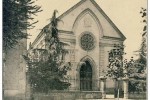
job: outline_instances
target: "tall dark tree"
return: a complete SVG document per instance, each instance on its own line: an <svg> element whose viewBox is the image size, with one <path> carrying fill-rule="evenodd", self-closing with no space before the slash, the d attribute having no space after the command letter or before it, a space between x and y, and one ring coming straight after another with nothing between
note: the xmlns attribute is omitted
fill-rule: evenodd
<svg viewBox="0 0 150 100"><path fill-rule="evenodd" d="M31 29L34 28L34 24L38 22L33 21L31 21L35 19L31 17L33 16L31 15L35 15L39 12L43 10L40 10L41 7L34 5L34 1L30 0L3 0L3 50L7 50L14 47L18 42L18 40L25 38L28 38L28 34L29 35L26 31L27 29Z"/></svg>
<svg viewBox="0 0 150 100"><path fill-rule="evenodd" d="M66 79L67 81L67 72L70 68L71 67L71 63L69 62L64 62L65 59L64 58L65 55L68 51L63 47L68 44L66 44L62 42L59 41L58 34L57 23L58 25L58 20L56 17L56 9L53 14L52 18L49 25L43 29L44 33L46 33L45 41L46 43L46 49L33 49L33 54L32 56L28 55L29 56L24 56L27 62L28 66L29 81L31 85L32 90L36 92L46 92L46 93L51 90L62 90L66 89L71 85L70 83L65 81Z"/></svg>

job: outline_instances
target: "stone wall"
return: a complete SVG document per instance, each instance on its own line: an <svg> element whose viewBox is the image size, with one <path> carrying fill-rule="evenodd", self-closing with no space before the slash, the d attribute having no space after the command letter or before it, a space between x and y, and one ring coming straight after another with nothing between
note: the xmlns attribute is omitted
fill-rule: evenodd
<svg viewBox="0 0 150 100"><path fill-rule="evenodd" d="M33 96L34 100L69 100L84 99L101 99L102 97L102 93L99 91L91 91L87 92L75 91L51 91L51 92L47 94L41 93L37 93L33 94Z"/></svg>

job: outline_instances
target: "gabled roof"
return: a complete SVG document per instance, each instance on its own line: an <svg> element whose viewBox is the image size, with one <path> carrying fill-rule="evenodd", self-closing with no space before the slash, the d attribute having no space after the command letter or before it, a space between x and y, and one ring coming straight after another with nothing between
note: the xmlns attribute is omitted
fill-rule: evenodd
<svg viewBox="0 0 150 100"><path fill-rule="evenodd" d="M93 2L92 3L99 11L106 19L117 32L120 33L121 36L124 41L126 38L122 33L117 27L105 13L95 1L96 0L89 0L89 1ZM82 0L76 4L65 12L57 18L61 19L62 18L75 9L79 6L86 1L88 0L86 0ZM106 35L106 37L107 37L107 36Z"/></svg>

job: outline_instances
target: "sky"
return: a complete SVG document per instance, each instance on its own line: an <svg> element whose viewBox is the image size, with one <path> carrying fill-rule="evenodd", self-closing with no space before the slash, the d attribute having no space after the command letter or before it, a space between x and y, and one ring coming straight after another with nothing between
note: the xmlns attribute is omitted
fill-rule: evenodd
<svg viewBox="0 0 150 100"><path fill-rule="evenodd" d="M138 50L140 48L141 40L141 35L143 27L142 19L140 13L141 7L147 8L147 0L95 0L97 3L115 24L119 29L125 36L127 38L124 43L125 47L125 52L127 53L125 56L125 58L129 59L131 57L137 58L138 56L135 55L134 51ZM31 39L28 39L28 43L30 42L32 43L36 37L40 32L43 27L48 24L54 10L57 9L59 13L56 15L58 16L60 15L73 6L81 0L36 0L35 4L39 5L43 11L38 13L37 16L33 16L35 19L39 21L36 25L35 23L35 28L27 31L33 36L28 37Z"/></svg>

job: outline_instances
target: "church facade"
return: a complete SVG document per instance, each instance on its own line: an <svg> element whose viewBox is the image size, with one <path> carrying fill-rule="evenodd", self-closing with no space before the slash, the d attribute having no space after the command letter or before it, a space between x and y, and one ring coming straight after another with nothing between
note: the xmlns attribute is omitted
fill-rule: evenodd
<svg viewBox="0 0 150 100"><path fill-rule="evenodd" d="M108 50L109 52L113 48L114 44L123 44L123 43L126 38L110 19L99 6L94 0L82 0L79 2L71 8L58 17L58 18L64 22L58 22L59 37L62 42L69 44L69 45L64 48L67 48L69 52L65 57L65 61L67 62L71 62L72 68L71 66L71 70L68 73L69 77L69 81L71 84L69 90L84 91L99 91L101 90L100 79L101 77L105 76L108 64ZM41 49L45 49L46 46L45 39L46 34L42 30L37 37L31 45L32 49L28 50L30 51L37 48ZM107 91L107 88L114 88L114 84L111 80L107 80L105 87ZM43 28L44 31L44 28L48 27L48 25Z"/></svg>

